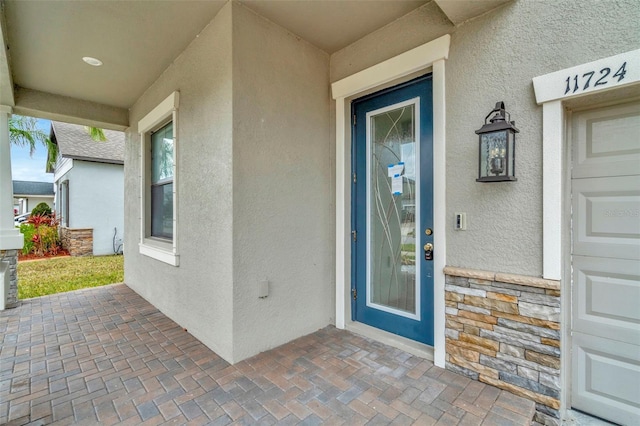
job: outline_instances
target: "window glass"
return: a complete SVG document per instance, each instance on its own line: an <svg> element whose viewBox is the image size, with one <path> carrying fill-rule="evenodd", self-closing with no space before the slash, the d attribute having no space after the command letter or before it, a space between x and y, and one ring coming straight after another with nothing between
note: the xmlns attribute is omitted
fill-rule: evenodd
<svg viewBox="0 0 640 426"><path fill-rule="evenodd" d="M173 129L173 123L171 122L151 135L152 167L152 172L151 177L152 183L156 183L173 179L174 152Z"/></svg>
<svg viewBox="0 0 640 426"><path fill-rule="evenodd" d="M172 121L151 135L151 235L157 237L173 239L173 176L174 154L173 123Z"/></svg>
<svg viewBox="0 0 640 426"><path fill-rule="evenodd" d="M151 185L151 235L153 236L172 239L173 235L173 183L165 183L167 184Z"/></svg>

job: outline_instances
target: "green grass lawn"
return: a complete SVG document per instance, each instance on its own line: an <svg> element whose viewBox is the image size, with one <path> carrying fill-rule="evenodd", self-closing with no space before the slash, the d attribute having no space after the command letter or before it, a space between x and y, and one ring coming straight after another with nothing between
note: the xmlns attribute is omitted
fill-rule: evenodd
<svg viewBox="0 0 640 426"><path fill-rule="evenodd" d="M26 261L18 263L18 297L22 299L42 296L52 294L122 282L124 278L123 256L112 256L82 257L69 257L55 258L37 261Z"/></svg>

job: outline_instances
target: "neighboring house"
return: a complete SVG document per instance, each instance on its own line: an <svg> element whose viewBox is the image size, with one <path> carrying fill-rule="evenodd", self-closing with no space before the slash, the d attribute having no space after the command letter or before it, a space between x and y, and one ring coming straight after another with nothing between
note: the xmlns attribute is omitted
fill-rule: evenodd
<svg viewBox="0 0 640 426"><path fill-rule="evenodd" d="M55 201L56 209L61 225L61 235L64 247L69 249L72 255L106 255L122 251L124 200L123 166L124 162L124 132L105 130L106 141L94 141L83 126L56 121L51 121L50 140L58 146L58 155L54 168L47 171L54 172Z"/></svg>
<svg viewBox="0 0 640 426"><path fill-rule="evenodd" d="M47 182L17 181L13 180L13 187L14 209L17 210L17 214L22 214L31 212L34 207L43 202L47 204L53 211L54 207L54 188L52 183Z"/></svg>
<svg viewBox="0 0 640 426"><path fill-rule="evenodd" d="M10 110L126 131L125 168L125 283L232 364L331 324L433 359L435 364L536 400L538 421L556 425L571 407L623 424L640 424L640 335L638 311L640 292L639 170L640 12L637 0L573 2L568 0L351 2L247 1L194 2L183 8L180 2L54 2L5 2L9 24L3 31L12 56L0 70L2 121ZM478 130L501 100L517 128L515 163L505 162L497 145L479 149ZM480 173L498 177L505 164L515 165L515 180L489 183L477 182ZM77 53L89 51L104 62L104 68L83 68ZM14 245L10 232L0 229L0 249ZM87 31L85 23L100 15L99 31Z"/></svg>

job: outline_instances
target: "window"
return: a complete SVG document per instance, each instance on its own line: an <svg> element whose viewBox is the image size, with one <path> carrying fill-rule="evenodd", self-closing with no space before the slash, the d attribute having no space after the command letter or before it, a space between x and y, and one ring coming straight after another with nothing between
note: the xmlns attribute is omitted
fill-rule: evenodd
<svg viewBox="0 0 640 426"><path fill-rule="evenodd" d="M177 241L177 151L179 144L177 140L178 129L177 116L179 93L174 92L137 123L141 139L141 206L140 241L139 246L139 253L178 267L179 259Z"/></svg>
<svg viewBox="0 0 640 426"><path fill-rule="evenodd" d="M169 239L173 239L173 179L174 157L173 122L170 122L157 131L151 133L151 207L150 211L151 227L150 236Z"/></svg>
<svg viewBox="0 0 640 426"><path fill-rule="evenodd" d="M69 199L69 180L64 180L60 185L60 192L59 196L61 215L62 226L70 227L69 213L70 209L69 208L70 204Z"/></svg>

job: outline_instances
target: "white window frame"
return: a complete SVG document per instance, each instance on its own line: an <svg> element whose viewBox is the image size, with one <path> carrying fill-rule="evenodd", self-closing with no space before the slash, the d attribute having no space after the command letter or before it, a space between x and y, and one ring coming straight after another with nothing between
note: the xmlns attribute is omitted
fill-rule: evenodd
<svg viewBox="0 0 640 426"><path fill-rule="evenodd" d="M177 207L178 199L178 116L179 92L175 91L138 122L138 132L140 136L140 147L141 151L140 160L140 233L139 251L141 254L174 266L179 266L178 235L177 231L178 215ZM150 154L151 132L162 127L171 121L173 122L174 155L173 176L173 236L171 240L150 236L150 192L151 177Z"/></svg>

